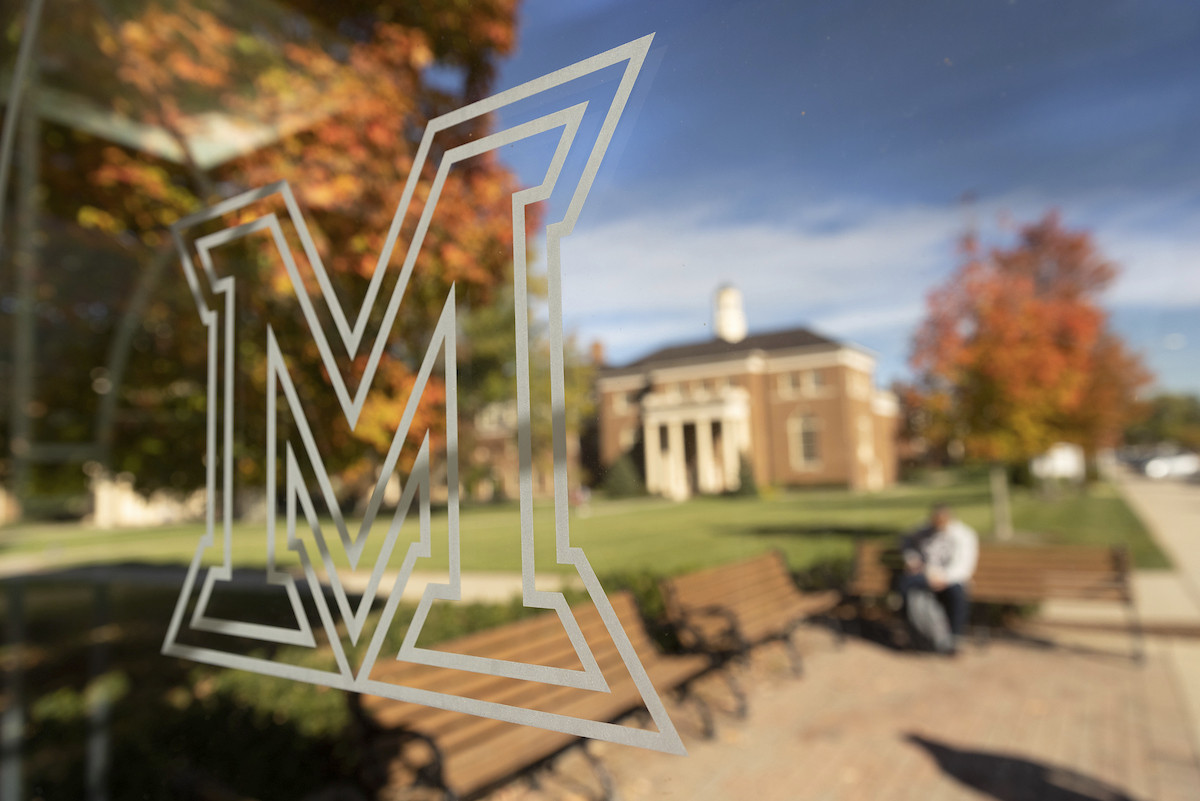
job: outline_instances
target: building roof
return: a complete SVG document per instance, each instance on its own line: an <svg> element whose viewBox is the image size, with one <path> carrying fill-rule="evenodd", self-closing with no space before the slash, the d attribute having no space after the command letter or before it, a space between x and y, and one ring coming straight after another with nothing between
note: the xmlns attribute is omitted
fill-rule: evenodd
<svg viewBox="0 0 1200 801"><path fill-rule="evenodd" d="M646 368L666 363L717 360L752 353L813 348L818 349L841 347L845 344L801 327L749 335L735 344L715 337L704 341L674 345L661 348L623 366L606 371L611 374Z"/></svg>

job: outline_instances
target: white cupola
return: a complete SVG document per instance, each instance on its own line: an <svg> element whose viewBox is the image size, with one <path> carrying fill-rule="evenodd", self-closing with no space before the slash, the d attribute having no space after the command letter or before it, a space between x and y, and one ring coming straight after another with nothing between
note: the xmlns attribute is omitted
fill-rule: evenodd
<svg viewBox="0 0 1200 801"><path fill-rule="evenodd" d="M741 341L747 336L747 325L741 292L732 285L726 284L719 287L716 292L714 310L714 327L716 336L720 339L730 343L736 343Z"/></svg>

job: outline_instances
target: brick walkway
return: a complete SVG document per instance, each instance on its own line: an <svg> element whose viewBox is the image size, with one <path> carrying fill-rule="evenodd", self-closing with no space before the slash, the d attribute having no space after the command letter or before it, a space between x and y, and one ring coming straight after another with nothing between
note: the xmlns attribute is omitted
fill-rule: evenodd
<svg viewBox="0 0 1200 801"><path fill-rule="evenodd" d="M810 654L804 679L788 676L781 651L762 650L741 672L752 701L751 715L744 722L719 714L717 738L706 742L689 723L695 713L684 704L672 707L690 753L683 759L597 743L590 747L614 775L619 799L695 799L946 801L961 799L1053 801L1183 800L1200 798L1200 765L1179 698L1179 679L1160 645L1150 641L1147 661L1140 667L1121 655L1128 640L1109 640L1110 652L1040 648L1034 645L1001 641L982 649L973 645L955 660L898 653L855 639L836 651L819 631L800 634ZM593 797L597 784L577 748L551 769L492 793L491 801ZM722 699L719 685L700 688L715 703Z"/></svg>

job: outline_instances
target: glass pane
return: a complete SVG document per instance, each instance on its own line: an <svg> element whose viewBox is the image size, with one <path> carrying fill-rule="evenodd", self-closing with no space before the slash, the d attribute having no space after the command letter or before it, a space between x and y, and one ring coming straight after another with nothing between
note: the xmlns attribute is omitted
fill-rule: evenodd
<svg viewBox="0 0 1200 801"><path fill-rule="evenodd" d="M582 738L596 739L620 795L710 788L713 773L764 774L762 795L809 784L815 797L879 797L868 756L900 774L922 752L940 766L912 779L922 798L972 781L974 763L1009 797L1045 795L1054 769L1068 769L1087 797L1152 797L1161 765L1140 731L1199 731L1195 688L1187 682L1190 639L1149 648L1145 674L1000 640L990 651L962 645L964 632L1072 622L1118 635L1100 648L1121 651L1134 612L1152 635L1191 638L1200 627L1191 533L1200 465L1198 84L1200 11L1186 4L825 4L667 2L192 0L5 0L0 82L0 616L5 634L0 799L130 798L382 799L425 783L471 796L602 789L602 781L564 756L565 784L530 788L529 771ZM941 697L934 675L973 689L945 717L997 721L993 740L933 719L887 716L892 675L924 702ZM1043 714L1069 739L1095 727L1108 759L1012 733ZM803 755L770 751L764 707L799 728ZM781 632L813 656L809 677L783 684ZM968 657L921 672L904 649L922 644ZM1096 711L1069 691L1095 698L1155 698L1145 709ZM794 626L803 621L854 632L843 650ZM742 723L723 720L741 676L752 713ZM1143 777L1104 749L1133 742L1129 764L1148 764ZM729 738L699 736L713 710ZM821 751L842 730L854 747Z"/></svg>

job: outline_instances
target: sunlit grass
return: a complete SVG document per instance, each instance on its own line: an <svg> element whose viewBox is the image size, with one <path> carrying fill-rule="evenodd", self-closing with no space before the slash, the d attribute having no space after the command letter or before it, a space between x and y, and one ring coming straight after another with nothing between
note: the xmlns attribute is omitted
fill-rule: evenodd
<svg viewBox="0 0 1200 801"><path fill-rule="evenodd" d="M782 549L794 569L850 555L856 536L894 536L920 523L931 503L939 499L951 503L960 517L987 538L991 525L990 501L984 481L970 478L948 486L902 486L872 494L825 490L769 493L765 498L699 498L681 504L653 499L591 502L589 509L572 511L569 523L570 544L582 547L596 573L635 572L673 573L741 558L774 548ZM200 523L143 529L98 530L65 523L17 526L0 531L0 565L30 569L124 562L179 564L190 562L204 529ZM1013 514L1019 540L1055 543L1128 544L1140 567L1163 567L1169 563L1112 487L1101 484L1084 493L1048 498L1020 489L1013 491ZM461 557L464 571L520 571L520 515L516 504L464 508L461 520ZM237 566L261 566L265 560L266 525L239 523L233 527L232 562ZM569 571L555 560L553 507L539 502L532 517L538 571ZM417 561L418 570L445 570L448 564L446 513L434 512L431 522L431 557ZM359 567L375 565L388 520L382 514L369 538ZM415 520L410 519L401 530L389 566L397 568L416 534ZM281 564L295 563L295 556L284 552L280 533ZM306 524L298 531L315 555ZM325 522L326 537L335 537L333 526ZM215 547L208 555L215 560L220 551ZM357 522L350 522L350 533L357 533Z"/></svg>

